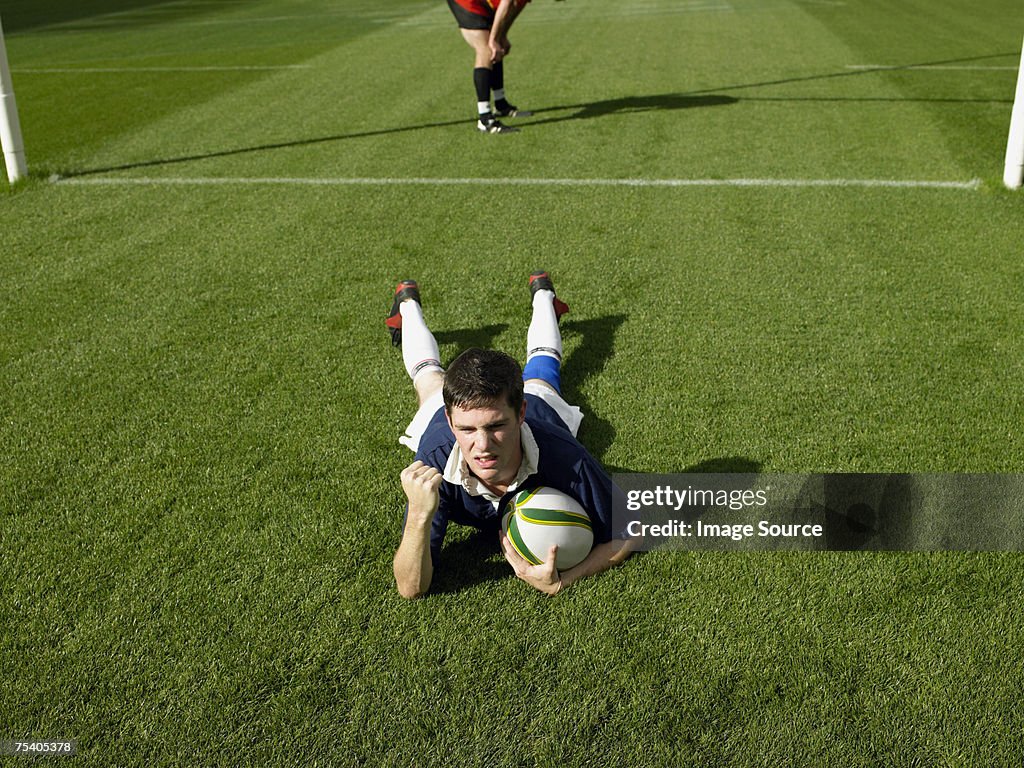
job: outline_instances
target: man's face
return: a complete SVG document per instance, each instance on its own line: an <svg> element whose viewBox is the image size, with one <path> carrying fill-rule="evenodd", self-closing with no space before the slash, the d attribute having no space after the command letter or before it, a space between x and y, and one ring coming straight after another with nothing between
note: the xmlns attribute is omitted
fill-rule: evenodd
<svg viewBox="0 0 1024 768"><path fill-rule="evenodd" d="M513 481L518 471L522 458L520 427L525 417L525 402L519 414L503 399L488 406L469 409L453 406L448 416L448 422L471 472L488 486L506 486Z"/></svg>

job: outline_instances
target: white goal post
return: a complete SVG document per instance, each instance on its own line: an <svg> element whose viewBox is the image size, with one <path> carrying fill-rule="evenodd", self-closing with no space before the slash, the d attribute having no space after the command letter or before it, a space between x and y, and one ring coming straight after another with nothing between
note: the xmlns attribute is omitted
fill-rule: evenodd
<svg viewBox="0 0 1024 768"><path fill-rule="evenodd" d="M4 40L2 25L0 23L0 141L6 166L8 178L11 184L28 175L22 138Z"/></svg>
<svg viewBox="0 0 1024 768"><path fill-rule="evenodd" d="M1014 102L1012 110L1004 170L1004 183L1007 188L1014 189L1020 189L1024 180L1024 46L1022 46L1022 54L1018 74Z"/></svg>

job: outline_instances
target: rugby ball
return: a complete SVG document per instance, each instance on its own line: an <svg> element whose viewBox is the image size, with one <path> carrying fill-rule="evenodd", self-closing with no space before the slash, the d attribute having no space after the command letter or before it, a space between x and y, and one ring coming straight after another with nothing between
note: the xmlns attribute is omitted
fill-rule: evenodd
<svg viewBox="0 0 1024 768"><path fill-rule="evenodd" d="M521 491L511 501L502 522L503 528L512 546L525 560L534 565L540 564L546 559L550 547L557 544L556 567L559 571L572 568L586 558L593 546L593 533L590 518L581 505L572 497L553 488L543 487Z"/></svg>

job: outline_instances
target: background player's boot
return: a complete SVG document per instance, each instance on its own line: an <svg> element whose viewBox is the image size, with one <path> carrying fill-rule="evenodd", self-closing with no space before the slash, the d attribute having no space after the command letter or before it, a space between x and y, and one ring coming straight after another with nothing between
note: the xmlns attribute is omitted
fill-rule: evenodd
<svg viewBox="0 0 1024 768"><path fill-rule="evenodd" d="M533 112L529 110L520 109L506 102L502 103L496 103L494 112L497 117L506 118L518 118L533 117Z"/></svg>
<svg viewBox="0 0 1024 768"><path fill-rule="evenodd" d="M402 318L399 308L402 302L409 298L421 304L417 282L412 280L406 280L400 282L396 287L391 311L385 322L391 334L393 346L401 346L401 340Z"/></svg>
<svg viewBox="0 0 1024 768"><path fill-rule="evenodd" d="M529 285L532 297L540 290L547 290L555 293L552 280L546 271L541 270L531 273L529 280ZM556 317L560 319L560 317L569 311L568 305L559 299L556 294L554 301L554 306Z"/></svg>
<svg viewBox="0 0 1024 768"><path fill-rule="evenodd" d="M519 132L518 128L504 125L492 115L486 115L479 118L477 124L477 128L480 132L493 134Z"/></svg>

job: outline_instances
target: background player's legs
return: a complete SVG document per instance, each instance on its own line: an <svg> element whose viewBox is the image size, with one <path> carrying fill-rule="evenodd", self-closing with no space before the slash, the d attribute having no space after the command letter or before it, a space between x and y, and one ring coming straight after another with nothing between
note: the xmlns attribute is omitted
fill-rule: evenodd
<svg viewBox="0 0 1024 768"><path fill-rule="evenodd" d="M492 53L489 46L489 42L490 31L486 29L470 29L462 28L460 30L465 40L475 50L475 57L474 66L492 70Z"/></svg>
<svg viewBox="0 0 1024 768"><path fill-rule="evenodd" d="M505 97L503 67L503 62L499 61L492 64L491 81L491 87L495 103L495 110L500 114L507 111L512 108Z"/></svg>
<svg viewBox="0 0 1024 768"><path fill-rule="evenodd" d="M491 92L494 87L492 53L489 44L490 30L483 27L491 22L481 16L474 17L471 13L463 15L458 5L449 0L449 4L460 23L460 31L466 41L474 50L474 67L473 74L474 86L477 98L478 130L485 133L513 133L519 129L503 125L497 120L491 106ZM502 115L514 116L527 114L514 108L502 97L500 110Z"/></svg>
<svg viewBox="0 0 1024 768"><path fill-rule="evenodd" d="M468 29L462 28L461 32L465 40L474 50L474 64L473 77L477 100L478 115L481 121L491 117L491 104L492 72L493 66L491 61L492 55L489 45L489 31L481 29Z"/></svg>
<svg viewBox="0 0 1024 768"><path fill-rule="evenodd" d="M510 103L506 97L504 83L503 61L499 61L492 64L491 85L494 101L494 113L499 117L530 117L533 113L527 110L522 110Z"/></svg>

